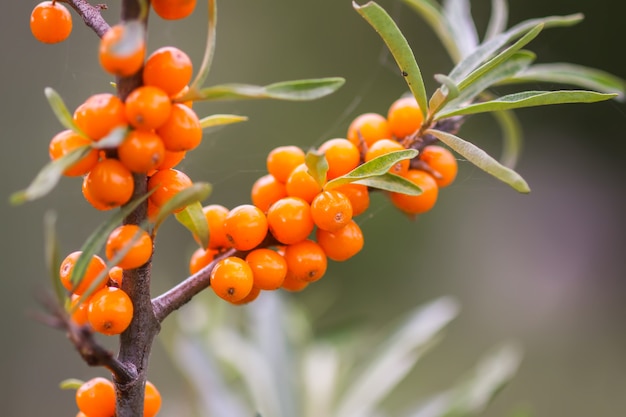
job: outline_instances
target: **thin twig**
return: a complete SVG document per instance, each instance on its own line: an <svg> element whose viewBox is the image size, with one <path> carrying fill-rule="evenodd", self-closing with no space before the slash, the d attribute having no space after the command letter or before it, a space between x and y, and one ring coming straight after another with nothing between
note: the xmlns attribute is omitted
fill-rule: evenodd
<svg viewBox="0 0 626 417"><path fill-rule="evenodd" d="M86 25L92 29L100 38L109 30L110 26L102 16L100 11L107 8L103 5L98 5L94 6L85 0L61 0L70 5L81 17Z"/></svg>

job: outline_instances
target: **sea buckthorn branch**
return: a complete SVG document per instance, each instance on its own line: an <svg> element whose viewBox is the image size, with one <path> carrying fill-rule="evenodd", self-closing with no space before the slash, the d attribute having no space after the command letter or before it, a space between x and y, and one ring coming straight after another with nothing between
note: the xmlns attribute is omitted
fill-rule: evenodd
<svg viewBox="0 0 626 417"><path fill-rule="evenodd" d="M65 0L62 1L70 5L81 17L86 25L92 29L100 38L109 30L110 26L102 16L100 11L107 8L106 5L100 4L95 6L84 0Z"/></svg>

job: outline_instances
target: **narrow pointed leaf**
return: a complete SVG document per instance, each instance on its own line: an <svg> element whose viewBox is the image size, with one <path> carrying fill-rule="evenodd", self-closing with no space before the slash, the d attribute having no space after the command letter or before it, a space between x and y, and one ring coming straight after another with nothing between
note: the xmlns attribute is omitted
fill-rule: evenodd
<svg viewBox="0 0 626 417"><path fill-rule="evenodd" d="M477 31L470 10L470 4L469 0L445 0L443 3L443 11L456 44L460 51L462 58L468 55L476 49L479 43Z"/></svg>
<svg viewBox="0 0 626 417"><path fill-rule="evenodd" d="M129 131L127 127L120 126L113 129L104 137L100 140L93 143L92 147L96 149L112 149L116 148L124 142Z"/></svg>
<svg viewBox="0 0 626 417"><path fill-rule="evenodd" d="M200 119L200 124L202 129L210 128L220 126L236 123L247 121L248 117L244 116L227 114L214 114Z"/></svg>
<svg viewBox="0 0 626 417"><path fill-rule="evenodd" d="M199 91L197 97L192 97L197 100L227 100L250 99L275 99L293 101L304 101L318 99L333 93L345 83L345 79L338 77L330 77L328 78L312 79L288 81L271 84L263 87L254 85L242 84L226 84L205 88Z"/></svg>
<svg viewBox="0 0 626 417"><path fill-rule="evenodd" d="M60 279L60 267L61 263L59 245L56 229L56 215L52 212L47 212L44 217L44 250L47 268L50 274L51 282L56 298L60 305L64 304L66 297L66 290L63 286Z"/></svg>
<svg viewBox="0 0 626 417"><path fill-rule="evenodd" d="M200 202L197 201L188 205L182 210L174 215L177 221L190 231L194 237L200 241L202 248L207 248L209 241L209 230L207 221Z"/></svg>
<svg viewBox="0 0 626 417"><path fill-rule="evenodd" d="M415 11L429 24L444 46L451 58L455 63L461 60L461 52L456 44L450 28L440 9L439 5L431 0L403 0L405 4L406 4Z"/></svg>
<svg viewBox="0 0 626 417"><path fill-rule="evenodd" d="M64 380L59 383L59 388L63 390L76 390L81 387L84 383L84 381L79 379L73 378L69 378Z"/></svg>
<svg viewBox="0 0 626 417"><path fill-rule="evenodd" d="M418 155L418 151L413 149L408 149L400 151L395 151L375 158L359 166L343 176L333 179L326 184L325 189L331 189L344 184L372 177L380 176L386 174L396 163L406 159L410 159L414 158Z"/></svg>
<svg viewBox="0 0 626 417"><path fill-rule="evenodd" d="M522 148L523 138L521 125L517 117L513 111L507 110L509 111L499 111L490 113L496 120L500 126L503 135L502 142L503 142L502 153L500 159L500 163L505 166L512 169L516 166Z"/></svg>
<svg viewBox="0 0 626 417"><path fill-rule="evenodd" d="M432 129L429 129L424 133L431 134L436 137L466 159L481 169L507 184L519 192L524 193L530 192L530 188L524 179L517 173L511 169L502 165L484 151L473 144L449 133Z"/></svg>
<svg viewBox="0 0 626 417"><path fill-rule="evenodd" d="M53 89L47 86L44 90L45 95L55 115L61 124L62 126L75 132L82 136L87 137L75 123L72 116L66 106L63 100L59 94Z"/></svg>
<svg viewBox="0 0 626 417"><path fill-rule="evenodd" d="M455 99L459 96L459 90L455 82L448 77L442 74L437 74L433 77L443 86L438 88L432 96L429 102L429 109L431 114L435 114L449 102Z"/></svg>
<svg viewBox="0 0 626 417"><path fill-rule="evenodd" d="M488 26L486 30L484 41L488 41L505 31L507 26L508 20L508 5L507 0L491 0L491 15L489 21Z"/></svg>
<svg viewBox="0 0 626 417"><path fill-rule="evenodd" d="M505 83L549 82L572 85L604 93L617 93L616 99L620 101L625 101L626 80L620 78L604 71L579 65L564 63L551 63L547 64L540 64L534 65L517 74Z"/></svg>
<svg viewBox="0 0 626 417"><path fill-rule="evenodd" d="M358 13L374 28L384 41L395 60L411 92L416 99L419 106L425 119L428 111L428 101L422 76L414 55L406 39L393 20L384 9L371 0L362 7L353 1L353 6Z"/></svg>
<svg viewBox="0 0 626 417"><path fill-rule="evenodd" d="M465 115L504 110L557 104L576 103L591 103L605 101L617 97L617 94L607 94L590 91L567 90L563 91L528 91L507 95L490 101L473 104L458 109L447 111L443 111L437 115L437 119L445 118L457 115Z"/></svg>
<svg viewBox="0 0 626 417"><path fill-rule="evenodd" d="M215 50L216 42L216 31L217 11L216 0L208 0L208 16L207 37L203 59L197 74L190 86L189 91L192 93L198 91L204 83L210 70ZM183 98L183 101L187 100Z"/></svg>
<svg viewBox="0 0 626 417"><path fill-rule="evenodd" d="M182 209L190 204L202 201L210 195L212 188L210 184L202 182L196 182L190 187L182 190L175 195L162 206L156 216L154 222L157 225L161 223L168 215L177 210Z"/></svg>
<svg viewBox="0 0 626 417"><path fill-rule="evenodd" d="M369 187L386 191L416 196L422 193L422 189L412 182L400 176L390 173L386 173L381 175L370 177L355 181L352 181L356 184L364 185Z"/></svg>
<svg viewBox="0 0 626 417"><path fill-rule="evenodd" d="M312 150L306 153L305 162L309 175L311 175L320 186L320 187L324 187L326 183L326 176L329 168L327 160L324 154L319 152Z"/></svg>
<svg viewBox="0 0 626 417"><path fill-rule="evenodd" d="M32 201L48 194L57 185L65 170L83 158L92 148L87 145L79 147L58 159L51 161L44 166L26 189L13 193L10 198L10 202L15 205L21 204L28 201Z"/></svg>
<svg viewBox="0 0 626 417"><path fill-rule="evenodd" d="M454 80L458 82L465 78L476 69L495 55L507 44L523 36L538 25L543 25L544 29L553 27L564 26L568 26L579 23L583 18L583 14L575 14L567 16L555 16L524 21L505 32L480 45L475 51L456 65L449 75Z"/></svg>

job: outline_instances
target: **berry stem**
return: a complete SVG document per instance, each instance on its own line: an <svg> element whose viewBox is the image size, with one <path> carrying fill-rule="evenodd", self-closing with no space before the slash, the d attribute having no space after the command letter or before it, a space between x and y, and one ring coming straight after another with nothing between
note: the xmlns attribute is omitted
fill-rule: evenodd
<svg viewBox="0 0 626 417"><path fill-rule="evenodd" d="M85 0L65 0L64 2L70 5L81 17L86 25L92 29L100 38L107 32L110 27L101 14L102 6L94 6Z"/></svg>

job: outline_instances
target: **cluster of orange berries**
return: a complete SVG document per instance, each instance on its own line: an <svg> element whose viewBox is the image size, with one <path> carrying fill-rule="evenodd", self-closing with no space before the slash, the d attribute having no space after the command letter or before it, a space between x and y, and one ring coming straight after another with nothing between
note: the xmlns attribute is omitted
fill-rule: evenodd
<svg viewBox="0 0 626 417"><path fill-rule="evenodd" d="M84 383L76 390L76 401L79 411L76 417L111 417L115 416L116 399L115 389L112 381L101 377L96 377ZM145 385L144 406L143 417L152 417L156 416L161 406L162 399L161 395L154 385L148 380Z"/></svg>
<svg viewBox="0 0 626 417"><path fill-rule="evenodd" d="M387 118L373 113L364 114L356 118L350 126L347 139L337 138L326 141L316 151L324 156L328 166L325 178L321 181L312 175L305 161L305 151L295 146L284 146L273 149L267 156L266 163L268 174L258 178L252 186L251 195L252 204L241 205L230 210L220 205L210 205L203 208L209 228L209 247L197 249L190 258L189 269L193 275L209 264L226 249L233 248L244 253L218 260L211 271L211 286L219 297L236 304L243 304L254 300L262 290L286 289L292 291L298 291L325 275L328 260L344 261L354 256L362 249L364 242L362 231L353 218L366 211L369 205L369 188L363 185L350 183L327 189L327 182L347 174L361 164L388 153L406 149L400 141L418 130L423 119L414 98L401 98L392 105ZM419 186L423 192L418 196L390 193L391 200L396 207L409 214L423 213L431 209L436 201L439 187L444 187L453 181L457 171L456 159L446 148L432 145L424 148L419 157L419 169L411 169L409 160L401 161L390 169L391 173L402 176Z"/></svg>

